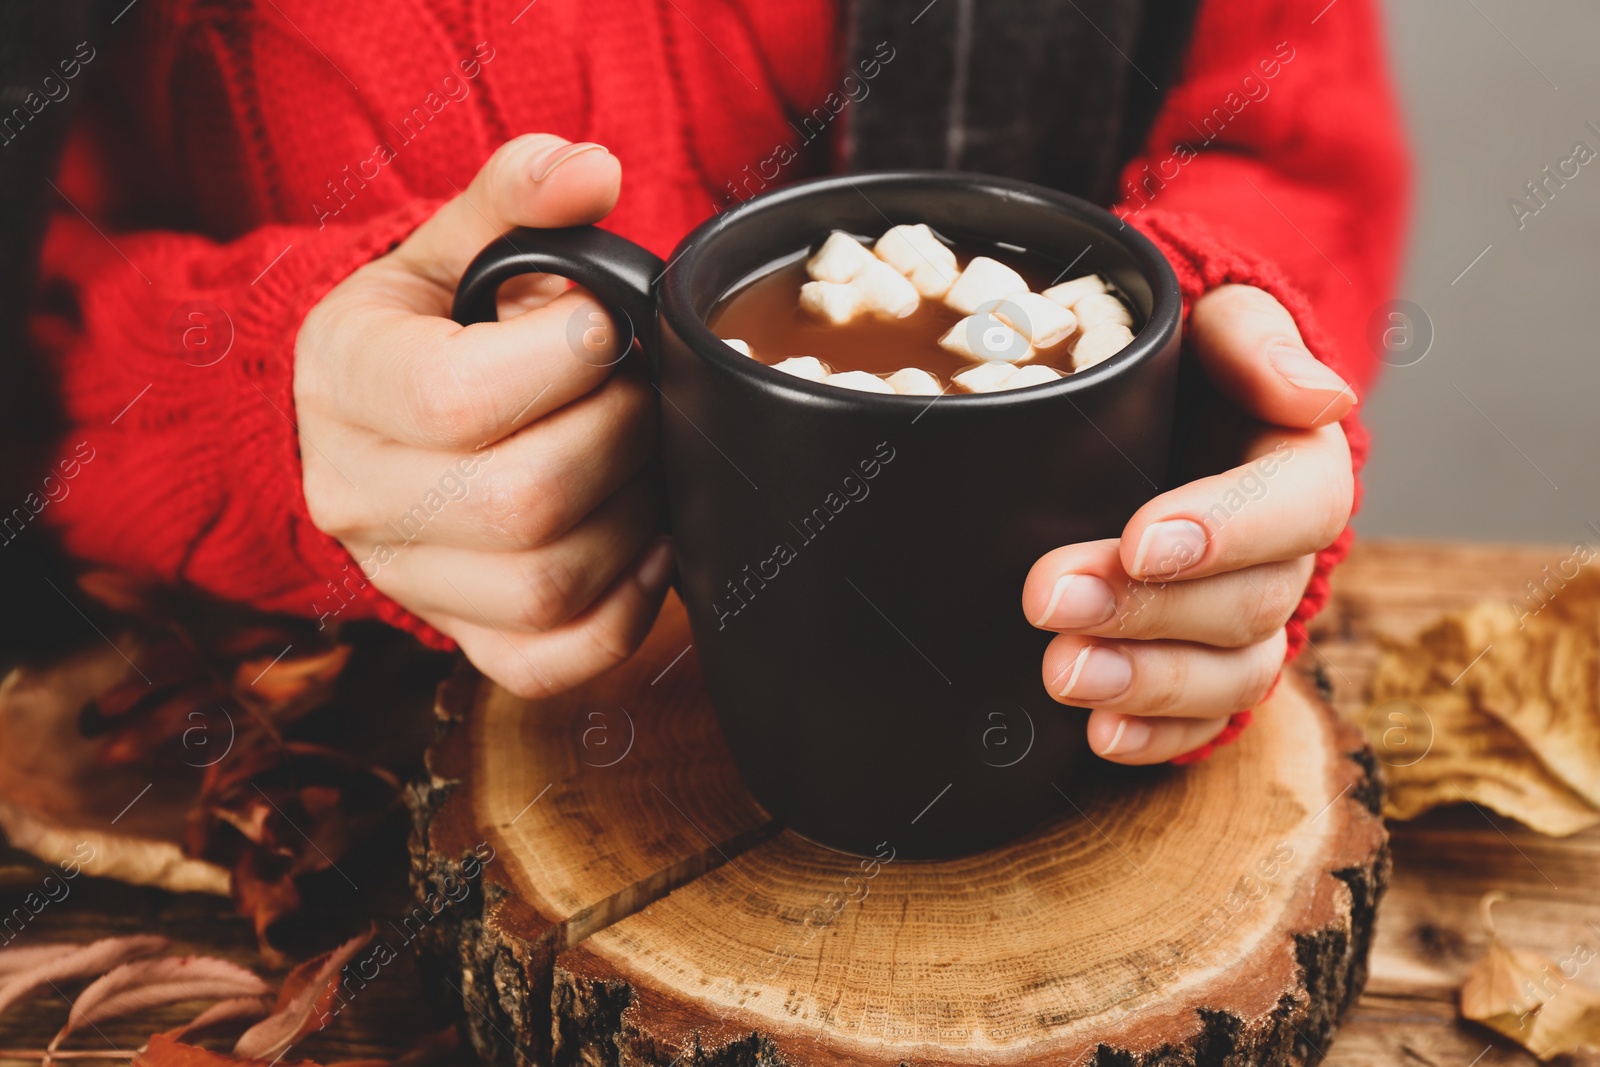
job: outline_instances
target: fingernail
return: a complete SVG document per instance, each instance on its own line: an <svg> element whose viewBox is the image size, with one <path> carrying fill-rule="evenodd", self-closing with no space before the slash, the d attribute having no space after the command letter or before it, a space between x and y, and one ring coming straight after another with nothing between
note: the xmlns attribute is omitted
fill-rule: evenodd
<svg viewBox="0 0 1600 1067"><path fill-rule="evenodd" d="M1205 529L1191 520L1168 520L1148 526L1141 538L1132 567L1133 577L1170 580L1199 562L1206 551L1208 540Z"/></svg>
<svg viewBox="0 0 1600 1067"><path fill-rule="evenodd" d="M1279 343L1268 349L1269 362L1282 377L1297 387L1322 391L1343 391L1350 388L1341 376L1304 349L1289 344Z"/></svg>
<svg viewBox="0 0 1600 1067"><path fill-rule="evenodd" d="M1111 587L1097 576L1083 574L1069 574L1059 577L1054 586L1047 606L1033 624L1040 627L1059 628L1077 628L1093 626L1108 620L1115 611L1115 598Z"/></svg>
<svg viewBox="0 0 1600 1067"><path fill-rule="evenodd" d="M1152 733L1151 725L1135 716L1122 716L1109 742L1098 752L1102 756L1107 756L1112 754L1133 755L1143 750L1149 743Z"/></svg>
<svg viewBox="0 0 1600 1067"><path fill-rule="evenodd" d="M531 174L533 182L541 182L546 179L558 168L577 156L593 150L608 151L603 145L591 142L580 142L571 144L555 146L535 158L531 166Z"/></svg>
<svg viewBox="0 0 1600 1067"><path fill-rule="evenodd" d="M1115 697L1127 689L1132 679L1132 667L1130 659L1120 650L1100 645L1086 645L1079 653L1064 675L1057 693L1062 698L1081 703L1105 700Z"/></svg>
<svg viewBox="0 0 1600 1067"><path fill-rule="evenodd" d="M674 554L672 540L662 537L646 555L637 572L637 580L648 591L653 592L665 586L674 565Z"/></svg>

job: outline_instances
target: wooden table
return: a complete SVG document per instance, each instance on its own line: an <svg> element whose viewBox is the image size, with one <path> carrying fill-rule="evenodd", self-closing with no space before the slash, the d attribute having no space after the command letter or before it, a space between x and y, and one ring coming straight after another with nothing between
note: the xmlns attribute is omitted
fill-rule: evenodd
<svg viewBox="0 0 1600 1067"><path fill-rule="evenodd" d="M1494 912L1504 939L1559 961L1583 943L1600 949L1600 828L1562 840L1547 839L1481 810L1464 806L1393 827L1394 874L1382 909L1368 990L1326 1054L1336 1067L1413 1064L1425 1067L1495 1067L1534 1064L1532 1056L1455 1017L1455 994L1464 973L1487 947L1477 916L1478 899L1493 888L1510 895ZM1488 597L1511 597L1546 564L1565 557L1563 549L1494 548L1417 543L1366 543L1336 575L1334 603L1319 619L1301 667L1323 673L1339 709L1353 716L1362 713L1362 690L1376 656L1375 634L1409 636L1445 611ZM60 904L45 909L29 927L28 940L83 940L111 934L158 931L172 937L180 950L217 954L270 973L255 954L248 925L220 898L172 895L85 880ZM404 953L330 1029L295 1051L323 1062L360 1056L395 1056L445 1017L447 1005L429 1003ZM351 874L361 887L348 905L384 924L407 909L404 860L397 840L391 858ZM37 1046L47 1042L65 1015L64 1003L42 999L0 1020L0 1047ZM26 862L0 853L0 890L0 911L8 912L39 875ZM134 1048L154 1027L175 1025L187 1016L179 1011L145 1017L141 1025L107 1025L105 1039L123 1048ZM1576 980L1600 987L1600 969ZM1594 1067L1600 1055L1569 1061Z"/></svg>

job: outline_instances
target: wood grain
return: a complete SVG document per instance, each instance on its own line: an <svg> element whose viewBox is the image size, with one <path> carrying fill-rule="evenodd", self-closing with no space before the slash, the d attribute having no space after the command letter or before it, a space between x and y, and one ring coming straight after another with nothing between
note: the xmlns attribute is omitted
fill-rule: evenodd
<svg viewBox="0 0 1600 1067"><path fill-rule="evenodd" d="M1509 821L1464 806L1391 827L1394 873L1381 907L1367 988L1326 1050L1332 1067L1535 1067L1534 1057L1455 1017L1455 989L1486 944L1476 913L1477 898L1491 888L1512 895L1494 910L1503 937L1560 961L1580 939L1600 947L1589 924L1600 921L1600 829L1559 840L1541 838ZM1513 595L1548 562L1565 558L1570 548L1509 548L1433 543L1359 542L1350 560L1335 575L1333 600L1312 631L1316 649L1307 652L1303 665L1323 669L1340 709L1357 715L1377 633L1409 637L1443 612L1487 597ZM263 971L248 924L218 898L172 895L85 877L63 905L46 909L26 932L27 943L160 930L178 938L180 950L218 953ZM327 1062L355 1056L394 1057L408 1048L412 1039L437 1025L436 1014L461 997L440 981L426 995L403 959L311 1045L294 1051ZM363 890L358 918L403 924L407 910L402 870L377 868L349 870ZM67 1005L54 997L23 1006L0 1019L0 1043L41 1047L61 1024ZM185 1009L103 1024L105 1042L135 1048L154 1029L179 1023ZM9 910L40 875L17 856L0 881L0 904ZM1600 973L1592 963L1576 980L1600 988ZM1569 1067L1598 1067L1600 1056L1567 1060ZM663 650L652 679L681 649ZM595 1056L607 1063L620 1063L620 1047ZM418 795L425 801L436 783L423 782Z"/></svg>
<svg viewBox="0 0 1600 1067"><path fill-rule="evenodd" d="M1378 796L1362 741L1297 680L1282 685L1242 743L1192 769L1110 767L1061 787L1060 816L1024 839L972 858L897 863L892 835L869 860L834 852L787 832L757 844L772 829L740 788L690 663L681 664L673 689L647 683L654 661L688 641L680 607L660 621L640 665L560 700L528 705L464 674L441 701L454 725L436 767L469 754L452 795L427 824L424 870L438 872L482 838L497 848L483 917L452 929L446 956L495 1025L473 1027L481 1049L502 1063L545 1062L547 1032L554 1063L588 1063L607 1049L636 1064L731 1064L769 1056L793 1064L1090 1062L1112 1054L1125 1064L1171 1062L1174 1055L1270 1062L1313 1061L1363 982L1376 898L1387 875L1386 837L1373 810ZM600 774L562 745L584 708L632 707L639 744ZM547 777L550 797L529 808L527 800ZM530 1009L543 996L554 997L549 1017Z"/></svg>

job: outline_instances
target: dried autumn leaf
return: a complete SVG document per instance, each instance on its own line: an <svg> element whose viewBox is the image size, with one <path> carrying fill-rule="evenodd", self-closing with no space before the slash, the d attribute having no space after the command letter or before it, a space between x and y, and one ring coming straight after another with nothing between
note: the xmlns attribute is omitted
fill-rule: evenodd
<svg viewBox="0 0 1600 1067"><path fill-rule="evenodd" d="M175 1039L181 1039L190 1033L228 1022L255 1021L266 1017L271 1012L272 1002L271 996L248 996L222 1000L209 1006L188 1023L165 1032L166 1036Z"/></svg>
<svg viewBox="0 0 1600 1067"><path fill-rule="evenodd" d="M76 1029L152 1007L198 1000L214 1000L239 997L261 997L270 993L270 987L253 972L227 961L210 957L188 956L133 961L113 968L86 987L74 1001L68 1020L50 1044L52 1051Z"/></svg>
<svg viewBox="0 0 1600 1067"><path fill-rule="evenodd" d="M272 1015L245 1032L234 1046L235 1056L273 1059L282 1055L298 1040L325 1025L334 1003L339 997L342 968L375 936L375 925L365 933L349 940L333 950L299 965L284 980Z"/></svg>
<svg viewBox="0 0 1600 1067"><path fill-rule="evenodd" d="M311 1060L294 1061L255 1059L244 1059L182 1043L164 1034L157 1034L152 1036L145 1049L141 1050L132 1061L133 1067L275 1067L311 1067L319 1067Z"/></svg>
<svg viewBox="0 0 1600 1067"><path fill-rule="evenodd" d="M1600 684L1600 573L1588 569L1556 593L1536 615L1496 600L1447 615L1411 643L1390 642L1374 673L1367 724L1369 736L1388 769L1390 791L1385 814L1406 819L1435 806L1468 800L1488 806L1539 831L1560 836L1600 824L1600 715L1595 714ZM1414 729L1390 725L1395 710L1425 726L1429 745L1421 751L1396 751L1390 740L1414 741Z"/></svg>
<svg viewBox="0 0 1600 1067"><path fill-rule="evenodd" d="M34 994L47 985L94 978L129 960L161 951L168 945L165 938L150 934L97 940L64 955L41 960L34 965L20 970L0 982L0 1014L16 1002Z"/></svg>
<svg viewBox="0 0 1600 1067"><path fill-rule="evenodd" d="M75 944L51 943L41 945L6 948L0 951L0 978L33 968L71 954L83 947Z"/></svg>
<svg viewBox="0 0 1600 1067"><path fill-rule="evenodd" d="M1543 977L1549 961L1533 953L1510 949L1496 938L1491 940L1487 955L1470 970L1460 989L1460 1010L1463 1017L1481 1023L1525 1046L1533 1034L1532 1017L1544 1003L1542 996L1536 995L1544 987L1536 980Z"/></svg>
<svg viewBox="0 0 1600 1067"><path fill-rule="evenodd" d="M1375 702L1366 721L1369 740L1388 772L1384 816L1405 821L1435 807L1471 801L1519 821L1540 833L1563 837L1600 824L1600 813L1547 771L1541 762L1497 719L1474 708L1467 694L1456 689L1420 694L1412 698L1394 698L1381 675L1374 683Z"/></svg>
<svg viewBox="0 0 1600 1067"><path fill-rule="evenodd" d="M1501 628L1495 648L1484 660L1494 659L1493 670L1470 672L1465 679L1479 705L1510 727L1553 773L1593 805L1600 806L1600 628L1600 570L1589 568L1554 593L1538 613L1519 616L1511 607L1483 605L1474 610L1494 621L1511 617L1521 624Z"/></svg>
<svg viewBox="0 0 1600 1067"><path fill-rule="evenodd" d="M148 578L120 571L104 570L93 570L80 575L77 580L78 586L86 595L113 611L123 614L156 619L166 619L170 608L169 597L160 584Z"/></svg>
<svg viewBox="0 0 1600 1067"><path fill-rule="evenodd" d="M1600 994L1572 982L1557 964L1536 954L1507 947L1496 934L1490 909L1505 896L1497 891L1485 895L1480 902L1480 917L1491 942L1486 956L1471 968L1460 990L1460 1011L1464 1018L1479 1022L1516 1042L1543 1060L1588 1048L1600 1048Z"/></svg>
<svg viewBox="0 0 1600 1067"><path fill-rule="evenodd" d="M1600 993L1569 982L1541 1007L1533 1022L1533 1034L1525 1046L1543 1061L1559 1055L1586 1050L1600 1050Z"/></svg>
<svg viewBox="0 0 1600 1067"><path fill-rule="evenodd" d="M237 667L234 676L234 687L237 692L250 695L270 704L290 701L312 694L326 695L346 665L352 651L351 646L338 644L332 648L307 655L279 659L271 657L244 660Z"/></svg>

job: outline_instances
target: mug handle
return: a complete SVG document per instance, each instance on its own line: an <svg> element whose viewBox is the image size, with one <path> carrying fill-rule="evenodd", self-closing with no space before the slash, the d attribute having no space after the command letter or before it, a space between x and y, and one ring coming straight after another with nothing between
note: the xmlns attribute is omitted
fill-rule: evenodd
<svg viewBox="0 0 1600 1067"><path fill-rule="evenodd" d="M470 263L459 282L452 309L452 319L463 325L496 320L498 288L511 277L532 273L550 273L573 280L593 292L610 314L616 326L618 360L627 353L637 337L654 370L657 331L655 286L667 266L658 257L629 240L591 225L556 229L517 228L490 243Z"/></svg>

